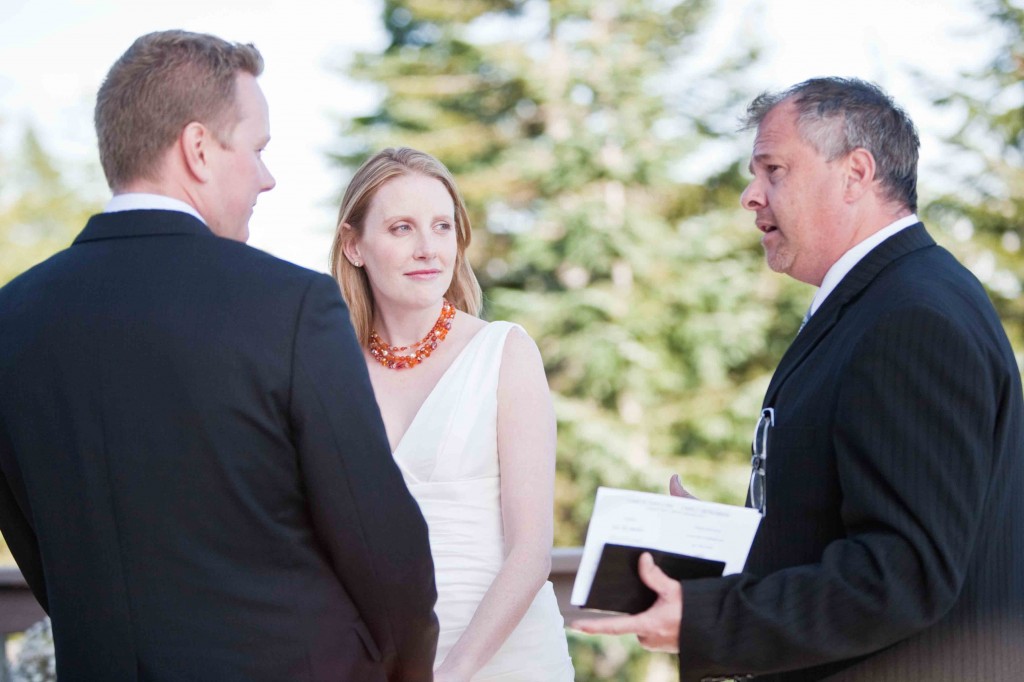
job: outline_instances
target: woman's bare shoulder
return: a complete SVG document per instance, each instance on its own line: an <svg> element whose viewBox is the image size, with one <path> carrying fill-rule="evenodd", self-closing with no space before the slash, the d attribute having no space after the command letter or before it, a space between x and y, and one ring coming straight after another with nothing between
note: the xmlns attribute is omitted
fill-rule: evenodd
<svg viewBox="0 0 1024 682"><path fill-rule="evenodd" d="M502 354L502 374L509 372L529 372L539 370L543 373L543 364L539 349L533 338L520 325L512 323L507 333Z"/></svg>

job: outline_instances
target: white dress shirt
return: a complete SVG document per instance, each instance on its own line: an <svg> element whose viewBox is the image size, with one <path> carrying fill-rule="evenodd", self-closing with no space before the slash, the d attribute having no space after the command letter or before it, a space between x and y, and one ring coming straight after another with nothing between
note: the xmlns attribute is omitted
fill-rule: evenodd
<svg viewBox="0 0 1024 682"><path fill-rule="evenodd" d="M168 196L146 193L125 193L114 195L107 203L103 212L117 212L131 210L167 210L188 213L206 224L206 222L193 206L180 200Z"/></svg>
<svg viewBox="0 0 1024 682"><path fill-rule="evenodd" d="M857 244L847 251L827 272L820 286L813 299L807 315L808 318L812 316L830 294L857 263L879 244L900 231L919 222L917 214L911 214L895 221Z"/></svg>

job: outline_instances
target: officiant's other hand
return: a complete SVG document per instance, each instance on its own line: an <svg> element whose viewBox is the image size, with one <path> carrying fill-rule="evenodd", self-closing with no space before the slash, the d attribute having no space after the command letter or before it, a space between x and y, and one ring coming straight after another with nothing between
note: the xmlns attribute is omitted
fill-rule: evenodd
<svg viewBox="0 0 1024 682"><path fill-rule="evenodd" d="M681 480L678 474L673 474L670 479L669 486L669 491L672 496L674 496L694 499L698 499L683 487Z"/></svg>
<svg viewBox="0 0 1024 682"><path fill-rule="evenodd" d="M678 644L683 607L683 592L681 583L669 577L655 564L650 553L644 552L639 559L639 575L642 581L658 595L656 601L648 610L638 614L594 619L584 619L572 622L569 626L584 633L610 635L636 634L640 644L648 650L672 653L678 653Z"/></svg>

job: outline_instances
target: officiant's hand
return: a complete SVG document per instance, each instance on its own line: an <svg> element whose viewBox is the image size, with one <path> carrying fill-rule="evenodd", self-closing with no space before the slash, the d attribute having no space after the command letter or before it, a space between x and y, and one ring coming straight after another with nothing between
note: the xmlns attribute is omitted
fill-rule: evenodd
<svg viewBox="0 0 1024 682"><path fill-rule="evenodd" d="M579 620L569 624L572 628L588 634L620 635L625 634L636 634L639 642L643 647L651 651L678 653L678 643L683 607L683 592L681 583L669 577L657 567L650 553L644 552L639 559L639 574L642 581L658 595L655 603L646 611L635 615Z"/></svg>
<svg viewBox="0 0 1024 682"><path fill-rule="evenodd" d="M680 478L678 474L673 474L670 479L669 486L669 491L672 496L674 496L694 499L698 499L683 487Z"/></svg>

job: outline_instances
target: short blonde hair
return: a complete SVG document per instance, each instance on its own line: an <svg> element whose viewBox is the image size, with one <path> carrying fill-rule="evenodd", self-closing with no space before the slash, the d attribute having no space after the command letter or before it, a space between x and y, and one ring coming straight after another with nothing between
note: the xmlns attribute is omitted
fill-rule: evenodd
<svg viewBox="0 0 1024 682"><path fill-rule="evenodd" d="M364 345L369 343L374 311L373 297L365 269L353 266L344 255L345 242L362 234L366 217L373 198L381 187L396 177L415 174L437 179L445 186L454 203L457 252L452 282L445 296L456 308L472 315L478 315L482 302L481 288L466 256L466 251L471 241L471 226L467 210L449 170L438 160L429 154L410 148L386 148L365 161L356 172L346 190L340 206L335 236L330 255L331 272L341 287L357 336Z"/></svg>
<svg viewBox="0 0 1024 682"><path fill-rule="evenodd" d="M259 77L264 67L262 56L253 45L231 43L212 35L178 30L169 30L142 35L112 66L98 92L94 115L101 163L109 185L114 190L136 180L155 179L162 157L189 123L200 122L207 126L219 141L223 141L237 119L235 91L237 74L244 72Z"/></svg>

